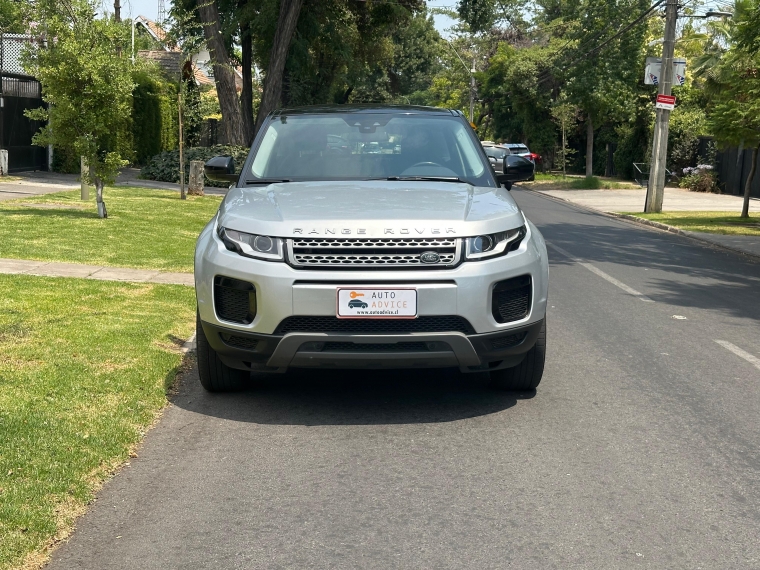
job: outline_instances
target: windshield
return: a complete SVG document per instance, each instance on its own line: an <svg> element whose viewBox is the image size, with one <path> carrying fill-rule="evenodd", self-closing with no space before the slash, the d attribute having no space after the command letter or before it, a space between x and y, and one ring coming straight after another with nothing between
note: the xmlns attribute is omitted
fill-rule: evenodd
<svg viewBox="0 0 760 570"><path fill-rule="evenodd" d="M511 152L516 153L525 153L530 152L527 146L523 145L509 145L509 148Z"/></svg>
<svg viewBox="0 0 760 570"><path fill-rule="evenodd" d="M269 123L254 157L248 182L253 184L259 179L293 181L318 180L415 179L437 179L468 182L480 186L494 186L493 178L477 141L463 121L454 116L432 115L335 113L327 114L278 116Z"/></svg>

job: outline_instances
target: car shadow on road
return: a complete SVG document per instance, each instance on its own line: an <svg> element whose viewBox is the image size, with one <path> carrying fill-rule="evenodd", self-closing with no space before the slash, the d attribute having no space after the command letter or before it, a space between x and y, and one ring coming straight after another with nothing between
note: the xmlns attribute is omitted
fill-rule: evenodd
<svg viewBox="0 0 760 570"><path fill-rule="evenodd" d="M228 393L208 393L200 386L197 369L194 365L180 376L172 403L177 407L200 414L236 421L275 425L371 425L451 422L500 412L515 406L518 400L534 398L536 391L508 392L494 390L488 384L488 374L464 374L452 369L410 370L292 370L285 374L255 375L249 389Z"/></svg>

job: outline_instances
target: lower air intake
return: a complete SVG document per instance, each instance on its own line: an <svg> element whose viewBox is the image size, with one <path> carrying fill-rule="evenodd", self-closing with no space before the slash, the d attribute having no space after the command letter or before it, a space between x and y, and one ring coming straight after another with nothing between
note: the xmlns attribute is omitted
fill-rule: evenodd
<svg viewBox="0 0 760 570"><path fill-rule="evenodd" d="M242 324L249 324L253 321L256 314L256 293L255 288L252 283L223 276L215 276L214 281L214 303L217 316L221 320Z"/></svg>
<svg viewBox="0 0 760 570"><path fill-rule="evenodd" d="M465 318L458 316L424 316L413 319L340 319L329 316L293 316L284 319L276 329L275 334L286 334L295 332L308 333L320 333L371 334L398 334L440 332L460 332L464 334L475 334L472 326Z"/></svg>
<svg viewBox="0 0 760 570"><path fill-rule="evenodd" d="M526 275L499 282L494 286L492 297L492 313L497 323L506 323L520 320L528 316L531 307L532 295L532 281L530 275Z"/></svg>

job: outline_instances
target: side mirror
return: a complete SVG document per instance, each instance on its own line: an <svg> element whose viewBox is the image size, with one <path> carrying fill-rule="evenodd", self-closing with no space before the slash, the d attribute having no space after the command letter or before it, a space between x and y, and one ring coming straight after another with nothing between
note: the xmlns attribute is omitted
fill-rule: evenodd
<svg viewBox="0 0 760 570"><path fill-rule="evenodd" d="M239 176L235 174L234 161L232 157L222 156L218 156L207 161L204 167L204 175L210 180L220 182L237 182Z"/></svg>
<svg viewBox="0 0 760 570"><path fill-rule="evenodd" d="M505 187L509 191L511 190L513 183L511 180L509 180L507 175L500 173L496 173L497 185Z"/></svg>

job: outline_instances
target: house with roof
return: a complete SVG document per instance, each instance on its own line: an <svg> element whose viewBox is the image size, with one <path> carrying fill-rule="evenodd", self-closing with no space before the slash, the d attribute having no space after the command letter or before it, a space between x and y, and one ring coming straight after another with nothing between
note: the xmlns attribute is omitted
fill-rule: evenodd
<svg viewBox="0 0 760 570"><path fill-rule="evenodd" d="M151 40L154 49L137 51L136 56L146 60L153 61L172 79L187 79L191 76L198 87L206 85L216 87L209 50L204 48L192 54L188 58L181 48L168 42L165 30L157 23L144 16L140 15L133 19L133 26L136 34L143 34ZM236 67L235 72L236 87L238 91L242 90L242 70Z"/></svg>

